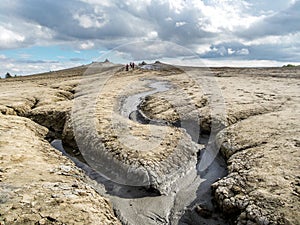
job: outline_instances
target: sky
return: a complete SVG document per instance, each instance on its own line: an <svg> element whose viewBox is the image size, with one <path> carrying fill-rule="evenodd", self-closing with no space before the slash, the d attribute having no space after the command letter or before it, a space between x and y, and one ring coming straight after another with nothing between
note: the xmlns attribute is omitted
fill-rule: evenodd
<svg viewBox="0 0 300 225"><path fill-rule="evenodd" d="M1 0L0 15L0 73L2 77L8 72L13 75L23 75L56 70L86 64L107 58L113 62L142 61L163 59L169 62L211 66L280 66L288 64L295 64L300 65L300 0L131 0Z"/></svg>

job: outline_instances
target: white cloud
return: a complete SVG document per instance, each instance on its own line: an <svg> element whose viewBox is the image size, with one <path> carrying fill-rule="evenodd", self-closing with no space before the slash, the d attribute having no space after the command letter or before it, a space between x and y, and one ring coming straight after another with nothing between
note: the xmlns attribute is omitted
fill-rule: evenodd
<svg viewBox="0 0 300 225"><path fill-rule="evenodd" d="M228 60L216 60L205 59L201 60L206 66L215 67L225 66L242 67L280 67L287 63L286 62L271 60ZM297 62L292 63L297 65Z"/></svg>
<svg viewBox="0 0 300 225"><path fill-rule="evenodd" d="M256 21L260 19L260 17L254 16L249 13L249 9L250 5L247 2L238 0L210 1L205 5L205 1L200 1L194 0L193 3L194 7L199 11L200 11L203 16L198 19L198 25L207 32L211 32L215 33L227 31L232 32L237 29L240 29L240 27L247 27Z"/></svg>
<svg viewBox="0 0 300 225"><path fill-rule="evenodd" d="M228 55L231 55L235 53L235 51L233 49L229 48L227 49Z"/></svg>
<svg viewBox="0 0 300 225"><path fill-rule="evenodd" d="M32 55L24 53L20 53L22 54L18 54L19 58L24 59L30 59L28 58L32 57Z"/></svg>
<svg viewBox="0 0 300 225"><path fill-rule="evenodd" d="M178 14L183 11L186 6L186 1L180 0L172 0L168 1L170 5L170 9L176 11L174 12Z"/></svg>
<svg viewBox="0 0 300 225"><path fill-rule="evenodd" d="M112 2L113 1L107 0L79 0L82 2L94 5L99 5L109 7L107 6L111 6Z"/></svg>
<svg viewBox="0 0 300 225"><path fill-rule="evenodd" d="M81 0L75 1L29 0L25 2L20 0L14 1L5 0L0 9L1 20L0 25L0 49L21 48L32 46L67 45L72 47L71 51L94 49L112 49L118 46L138 40L144 41L153 40L169 41L190 49L203 57L221 59L230 58L247 60L251 59L274 59L299 61L300 44L299 17L299 1L287 0L269 1L253 0L249 1L243 0L149 0L142 1L136 0ZM126 49L127 53L136 58L147 57L154 58L160 55L175 56L181 52L169 48L166 43L165 46L146 48L149 52Z"/></svg>
<svg viewBox="0 0 300 225"><path fill-rule="evenodd" d="M202 54L209 51L211 46L210 44L200 44L202 45L197 45L197 47L195 47L195 53L200 54Z"/></svg>
<svg viewBox="0 0 300 225"><path fill-rule="evenodd" d="M0 56L0 60L6 59L7 57L5 55L1 54Z"/></svg>
<svg viewBox="0 0 300 225"><path fill-rule="evenodd" d="M0 72L0 77L5 77L5 74L8 72L13 75L26 75L39 73L51 71L79 66L80 62L69 62L61 61L63 62L42 61L38 61L35 63L26 63L26 61L19 61L13 58L7 58L9 57L4 58L0 57L0 65L1 63Z"/></svg>
<svg viewBox="0 0 300 225"><path fill-rule="evenodd" d="M6 27L0 26L0 48L10 48L14 47L19 45L17 44L24 42L25 38L24 36L13 31L5 28Z"/></svg>
<svg viewBox="0 0 300 225"><path fill-rule="evenodd" d="M185 26L183 25L187 24L187 23L183 21L181 22L176 22L175 26L178 27Z"/></svg>
<svg viewBox="0 0 300 225"><path fill-rule="evenodd" d="M75 14L73 18L78 21L80 26L84 28L99 28L103 26L107 23L103 14L102 16L96 15L88 15L84 14L80 15L79 14Z"/></svg>
<svg viewBox="0 0 300 225"><path fill-rule="evenodd" d="M191 66L214 67L225 67L229 66L236 67L280 67L287 64L286 62L273 60L240 60L226 59L217 60L211 59L202 59L198 57L193 57L195 58L185 59L187 58L181 59L178 58L174 59L165 59L161 61L167 63L168 63L176 65ZM300 63L291 61L291 64L298 65L300 65Z"/></svg>
<svg viewBox="0 0 300 225"><path fill-rule="evenodd" d="M245 45L249 45L247 46L254 45L258 45L268 43L268 44L281 45L292 44L290 43L296 44L300 44L300 30L299 32L287 34L285 35L273 35L262 37L252 40L248 41L244 41Z"/></svg>
<svg viewBox="0 0 300 225"><path fill-rule="evenodd" d="M144 10L145 8L150 5L150 4L152 0L142 0L144 1L138 0L128 0L124 1L118 1L120 2L116 1L119 2L117 3L124 2L126 6L137 12L145 11Z"/></svg>
<svg viewBox="0 0 300 225"><path fill-rule="evenodd" d="M86 41L88 42L81 43L79 46L79 48L82 50L86 50L91 49L96 45L91 41Z"/></svg>
<svg viewBox="0 0 300 225"><path fill-rule="evenodd" d="M243 48L241 49L236 52L238 56L239 55L248 55L250 53L248 49L247 48Z"/></svg>
<svg viewBox="0 0 300 225"><path fill-rule="evenodd" d="M150 33L146 36L150 39L154 39L158 37L158 33L156 31L153 31L149 32Z"/></svg>
<svg viewBox="0 0 300 225"><path fill-rule="evenodd" d="M241 29L237 34L241 37L245 39L252 40L259 38L270 36L283 36L283 35L296 33L300 31L300 22L299 24L300 16L300 1L295 1L293 5L289 5L289 7L276 12L274 14L263 17L263 19L257 21L247 28L245 29Z"/></svg>

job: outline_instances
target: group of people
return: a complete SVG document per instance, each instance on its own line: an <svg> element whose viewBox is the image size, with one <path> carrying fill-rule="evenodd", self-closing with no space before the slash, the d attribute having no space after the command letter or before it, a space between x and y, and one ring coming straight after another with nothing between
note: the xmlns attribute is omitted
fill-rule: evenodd
<svg viewBox="0 0 300 225"><path fill-rule="evenodd" d="M131 69L134 69L135 67L135 63L134 62L130 62L130 64L126 64L125 69L127 71L129 71L129 65Z"/></svg>

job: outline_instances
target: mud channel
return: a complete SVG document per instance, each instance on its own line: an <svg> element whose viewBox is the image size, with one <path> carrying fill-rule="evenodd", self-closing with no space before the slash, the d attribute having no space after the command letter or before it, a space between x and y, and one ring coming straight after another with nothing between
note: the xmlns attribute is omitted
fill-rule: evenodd
<svg viewBox="0 0 300 225"><path fill-rule="evenodd" d="M192 138L192 140L205 145L205 149L199 149L198 161L186 176L178 181L178 189L172 192L168 195L160 195L156 192L142 187L128 186L115 183L106 178L90 167L82 160L71 155L69 151L63 147L62 141L57 139L51 142L52 146L59 150L74 161L78 167L84 170L91 179L96 181L95 187L99 193L109 198L112 203L116 214L123 224L134 225L140 225L144 224L149 225L177 224L184 225L211 224L209 225L224 224L228 224L215 207L211 193L211 184L223 177L227 174L226 167L226 163L220 155L215 156L209 142L209 136L200 134L201 137L195 138L194 129L189 129L189 127L194 125L197 121L190 121L189 124L182 127ZM144 98L152 94L169 90L173 86L166 81L147 80L147 88L151 89L125 97L120 108L120 112L122 116L143 124L147 123L151 123L163 126L171 125L160 121L152 121L139 111L139 106ZM205 160L211 160L212 162L206 170L200 172L199 164L203 157L205 152ZM175 124L175 126L180 126L180 124Z"/></svg>

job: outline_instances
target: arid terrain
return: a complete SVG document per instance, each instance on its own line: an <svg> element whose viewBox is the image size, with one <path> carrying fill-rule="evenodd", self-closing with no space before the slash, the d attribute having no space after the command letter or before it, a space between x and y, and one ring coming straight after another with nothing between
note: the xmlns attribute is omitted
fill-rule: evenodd
<svg viewBox="0 0 300 225"><path fill-rule="evenodd" d="M49 73L0 80L0 224L147 224L300 224L300 163L300 68L212 68L178 67L157 63L125 72L123 66L110 63L94 63L90 65ZM64 146L55 145L60 139Z"/></svg>

